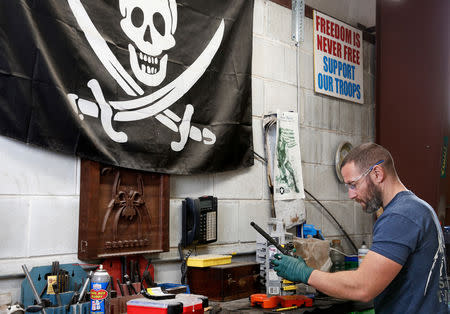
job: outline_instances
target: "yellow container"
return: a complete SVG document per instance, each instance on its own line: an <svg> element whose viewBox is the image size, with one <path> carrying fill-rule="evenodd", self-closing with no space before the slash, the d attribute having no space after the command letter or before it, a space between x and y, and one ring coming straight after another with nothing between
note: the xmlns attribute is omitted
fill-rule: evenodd
<svg viewBox="0 0 450 314"><path fill-rule="evenodd" d="M192 267L203 267L214 266L219 265L230 264L232 256L230 255L221 255L205 254L207 255L203 255L193 256L189 257L187 261L187 266Z"/></svg>

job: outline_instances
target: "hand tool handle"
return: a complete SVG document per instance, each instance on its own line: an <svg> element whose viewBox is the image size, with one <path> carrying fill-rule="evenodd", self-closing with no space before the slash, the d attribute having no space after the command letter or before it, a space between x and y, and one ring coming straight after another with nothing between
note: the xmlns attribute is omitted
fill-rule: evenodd
<svg viewBox="0 0 450 314"><path fill-rule="evenodd" d="M249 224L259 233L268 241L273 245L282 253L285 255L291 255L288 251L279 244L278 245L277 241L268 234L254 222L253 221Z"/></svg>
<svg viewBox="0 0 450 314"><path fill-rule="evenodd" d="M125 273L124 277L126 281L127 282L125 282L128 288L129 294L132 295L134 291L134 294L137 294L137 292L133 285L132 286L130 278L127 273L126 275Z"/></svg>
<svg viewBox="0 0 450 314"><path fill-rule="evenodd" d="M38 293L32 280L26 265L24 264L23 263L22 268L23 270L29 283L36 300L37 304L41 304L42 302L40 297ZM46 312L44 308L42 308L42 312L45 314L46 314Z"/></svg>
<svg viewBox="0 0 450 314"><path fill-rule="evenodd" d="M124 291L120 282L118 278L117 280L117 282L119 289L119 290L121 294L121 296L124 296L124 294L125 296Z"/></svg>
<svg viewBox="0 0 450 314"><path fill-rule="evenodd" d="M141 282L140 269L139 265L139 261L138 258L135 262L135 281L133 282L139 282L137 283Z"/></svg>
<svg viewBox="0 0 450 314"><path fill-rule="evenodd" d="M57 283L56 282L52 284L52 285L55 295L58 307L62 306L61 298L59 294L59 288Z"/></svg>
<svg viewBox="0 0 450 314"><path fill-rule="evenodd" d="M90 271L84 283L78 299L77 303L80 303L84 297L85 293L86 293L87 287L91 278L92 278L93 272L94 271Z"/></svg>

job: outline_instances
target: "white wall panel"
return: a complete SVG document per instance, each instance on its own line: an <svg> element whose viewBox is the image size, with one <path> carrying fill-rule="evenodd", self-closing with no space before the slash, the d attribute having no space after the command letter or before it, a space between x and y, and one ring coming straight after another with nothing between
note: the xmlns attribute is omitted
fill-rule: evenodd
<svg viewBox="0 0 450 314"><path fill-rule="evenodd" d="M278 111L276 110L286 111L296 111L297 95L297 90L296 86L292 85L284 84L280 82L272 81L266 81L265 86L265 114Z"/></svg>
<svg viewBox="0 0 450 314"><path fill-rule="evenodd" d="M7 258L27 257L27 247L29 235L29 202L27 198L14 196L13 197L3 196L0 199L0 259Z"/></svg>
<svg viewBox="0 0 450 314"><path fill-rule="evenodd" d="M255 161L255 164L251 167L242 170L230 171L214 175L214 195L222 199L262 199L262 184L261 186L263 172L261 164Z"/></svg>
<svg viewBox="0 0 450 314"><path fill-rule="evenodd" d="M30 238L28 248L29 256L52 255L76 253L78 248L78 229L79 207L79 197L32 197L30 200Z"/></svg>
<svg viewBox="0 0 450 314"><path fill-rule="evenodd" d="M0 170L0 190L2 194L25 195L75 195L77 191L77 184L76 180L77 176L76 157L58 154L14 140L4 137L0 137L0 159L2 163Z"/></svg>
<svg viewBox="0 0 450 314"><path fill-rule="evenodd" d="M212 195L213 191L213 175L170 175L170 194L171 198L176 198L197 197L205 195Z"/></svg>

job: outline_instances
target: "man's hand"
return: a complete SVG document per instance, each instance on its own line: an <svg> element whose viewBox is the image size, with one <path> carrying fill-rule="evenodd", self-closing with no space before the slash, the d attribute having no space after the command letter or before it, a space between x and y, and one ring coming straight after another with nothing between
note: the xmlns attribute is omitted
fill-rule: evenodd
<svg viewBox="0 0 450 314"><path fill-rule="evenodd" d="M307 266L304 260L299 256L294 257L286 255L276 254L275 259L271 261L275 266L274 269L277 273L277 275L284 278L294 282L299 282L308 283L308 280L313 270L311 267Z"/></svg>

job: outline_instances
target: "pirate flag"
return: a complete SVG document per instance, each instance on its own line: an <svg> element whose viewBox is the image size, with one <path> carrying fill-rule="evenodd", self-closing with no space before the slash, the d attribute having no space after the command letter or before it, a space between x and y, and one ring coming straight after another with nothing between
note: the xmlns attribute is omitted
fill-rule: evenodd
<svg viewBox="0 0 450 314"><path fill-rule="evenodd" d="M0 2L0 134L53 150L72 154L111 165L164 173L185 174L218 172L252 166L253 160L251 118L251 73L253 0L7 0Z"/></svg>

